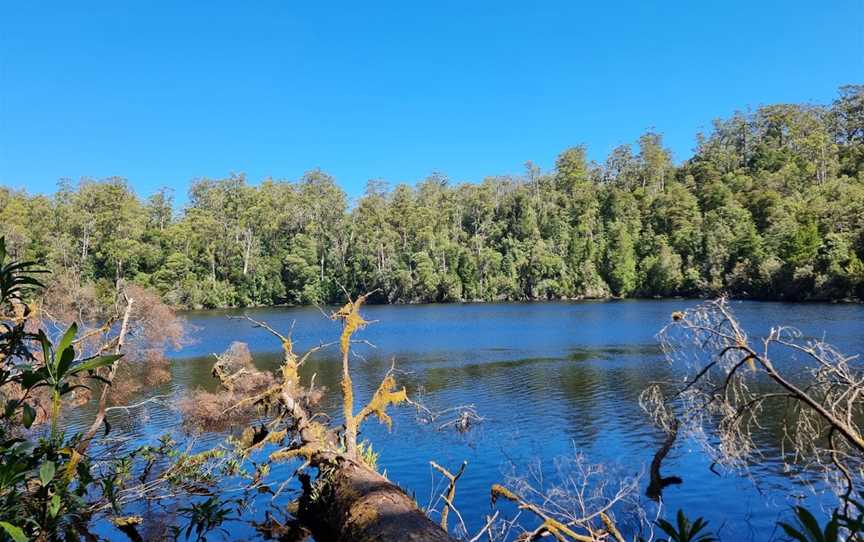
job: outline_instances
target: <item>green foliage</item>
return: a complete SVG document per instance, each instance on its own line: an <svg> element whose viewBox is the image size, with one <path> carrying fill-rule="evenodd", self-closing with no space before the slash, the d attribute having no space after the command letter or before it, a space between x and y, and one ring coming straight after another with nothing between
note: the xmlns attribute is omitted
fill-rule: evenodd
<svg viewBox="0 0 864 542"><path fill-rule="evenodd" d="M172 485L175 492L194 485L197 491L215 481L200 472L207 458L176 453L171 440L163 439L158 447L147 447L96 461L81 450L85 438L83 434L67 435L59 424L66 396L96 380L110 385L97 371L120 360L120 355L84 355L79 350L78 326L73 322L60 337L54 339L43 329L32 330L26 296L41 285L31 275L38 270L31 264L8 261L4 238L0 239L0 390L0 540L66 540L91 539L87 524L101 514L120 513L124 505L120 498L124 491L128 492L133 470L137 469L140 486L158 487L150 473L158 463L166 466L159 478L160 484ZM199 523L212 531L220 515L201 508ZM46 411L51 431L34 430L40 414Z"/></svg>
<svg viewBox="0 0 864 542"><path fill-rule="evenodd" d="M659 519L656 523L659 528L668 536L668 539L658 539L658 542L715 542L719 539L712 534L705 532L708 522L701 517L691 521L687 518L682 510L678 510L676 517L676 523L673 524L664 519Z"/></svg>
<svg viewBox="0 0 864 542"><path fill-rule="evenodd" d="M625 224L618 222L612 224L608 240L609 246L606 257L606 271L607 281L615 295L624 297L629 295L635 288L637 284L635 247L632 236Z"/></svg>
<svg viewBox="0 0 864 542"><path fill-rule="evenodd" d="M32 535L48 540L61 533L71 533L75 527L74 523L88 515L86 497L91 489L93 480L88 459L74 453L75 439L67 439L58 426L62 398L78 388L85 387L84 381L96 378L95 369L111 364L121 356L78 357L74 342L78 327L73 323L55 344L42 329L35 333L24 331L29 310L21 297L28 289L38 287L39 283L29 274L35 271L31 263L6 262L5 240L0 239L0 312L15 315L3 321L2 327L5 331L0 337L0 395L4 400L4 407L0 413L0 525L12 540L27 540ZM50 434L38 439L22 438L21 431L29 429L37 418L35 396L46 391L50 405Z"/></svg>
<svg viewBox="0 0 864 542"><path fill-rule="evenodd" d="M797 505L794 509L796 524L794 525L784 522L779 522L778 524L790 540L798 542L856 542L864 540L864 506L854 500L850 502L858 509L858 517L853 517L842 512L838 509L833 512L831 517L823 527L812 513L803 507Z"/></svg>
<svg viewBox="0 0 864 542"><path fill-rule="evenodd" d="M374 471L377 471L378 461L380 454L374 450L372 444L368 441L364 440L358 444L358 454L362 462L367 466Z"/></svg>
<svg viewBox="0 0 864 542"><path fill-rule="evenodd" d="M187 540L191 539L197 542L204 542L208 540L207 535L214 532L220 532L227 535L228 531L221 525L231 518L231 511L228 507L228 503L221 501L217 496L212 496L202 501L193 503L189 506L179 508L177 513L188 520L185 530L179 527L172 527L175 540L182 536Z"/></svg>
<svg viewBox="0 0 864 542"><path fill-rule="evenodd" d="M352 208L332 177L316 169L294 182L268 180L253 186L241 175L195 181L189 189L189 204L175 217L170 191L163 190L142 201L123 179L83 180L75 187L63 181L52 198L0 188L0 235L6 234L9 252L19 261L44 261L48 268L62 270L104 292L121 279L155 288L171 305L194 308L289 303L335 303L344 298L343 286L351 295L381 289L372 302L425 302L728 294L735 296L777 299L840 299L864 297L864 86L842 86L837 101L826 106L784 104L766 106L717 121L707 135L699 137L695 155L675 166L660 134L647 132L633 145L617 147L601 165L588 161L584 145L562 151L548 174L529 163L523 175L453 186L439 173L410 186L373 181Z"/></svg>

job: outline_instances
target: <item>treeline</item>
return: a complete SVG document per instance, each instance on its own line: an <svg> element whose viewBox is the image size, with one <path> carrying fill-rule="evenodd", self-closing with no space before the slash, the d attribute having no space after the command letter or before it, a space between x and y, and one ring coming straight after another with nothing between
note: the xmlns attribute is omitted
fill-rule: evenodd
<svg viewBox="0 0 864 542"><path fill-rule="evenodd" d="M442 302L466 300L507 300L727 294L766 299L864 299L864 86L845 86L831 105L771 105L715 122L710 133L698 136L695 155L676 167L659 134L646 132L635 145L616 148L602 164L587 161L584 146L561 152L551 173L528 164L522 176L486 178L482 183L450 185L445 177L435 174L412 187L373 181L353 207L332 177L316 169L295 182L267 180L254 187L241 176L193 181L186 207L175 215L170 191L163 190L142 201L124 179L63 181L51 197L0 188L0 218L12 257L40 260L61 276L109 293L120 278L156 289L171 305L195 307L331 302L343 298L343 288L354 294L376 290L378 302Z"/></svg>

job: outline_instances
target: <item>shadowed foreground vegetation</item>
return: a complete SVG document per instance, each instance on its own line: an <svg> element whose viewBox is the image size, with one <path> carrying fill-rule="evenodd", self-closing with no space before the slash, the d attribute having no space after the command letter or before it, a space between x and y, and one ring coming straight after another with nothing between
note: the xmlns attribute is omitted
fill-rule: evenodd
<svg viewBox="0 0 864 542"><path fill-rule="evenodd" d="M316 169L295 182L268 179L252 187L242 175L193 181L186 207L175 215L170 189L141 200L124 179L62 181L52 197L0 188L0 229L14 258L45 262L63 287L81 286L80 300L110 302L118 279L155 289L167 304L177 307L216 307L304 303L340 303L344 288L353 296L377 290L370 302L428 302L658 296L712 296L722 292L741 297L794 300L864 299L864 85L841 87L838 98L830 105L790 104L769 105L716 122L707 134L699 135L693 156L676 166L658 133L648 132L634 146L624 145L614 150L603 163L588 162L584 146L562 151L553 171L543 172L529 162L522 176L490 177L480 183L453 185L436 173L413 187L370 181L365 195L351 207L333 178Z"/></svg>

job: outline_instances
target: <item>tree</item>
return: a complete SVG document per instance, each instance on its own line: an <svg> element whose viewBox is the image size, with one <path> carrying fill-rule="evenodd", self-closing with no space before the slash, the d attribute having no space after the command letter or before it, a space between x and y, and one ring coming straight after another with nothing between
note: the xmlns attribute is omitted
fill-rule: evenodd
<svg viewBox="0 0 864 542"><path fill-rule="evenodd" d="M325 171L311 170L295 181L266 179L255 186L241 174L192 182L186 208L174 210L171 192L165 189L140 199L123 178L62 180L51 198L5 189L0 192L0 227L12 255L43 260L49 267L105 293L121 280L158 287L167 300L187 307L274 304L285 302L336 302L344 292L377 291L370 302L509 300L643 295L698 294L723 291L752 298L829 299L859 296L862 287L857 262L864 259L864 102L861 86L846 86L831 105L773 104L715 121L708 133L699 135L694 156L675 166L660 134L649 130L634 143L616 147L601 165L588 161L584 145L563 150L548 173L530 162L520 175L487 178L481 183L451 184L445 175L434 173L413 186L371 181L365 194L349 207L346 195ZM680 258L680 275L667 265ZM653 279L666 274L671 281Z"/></svg>
<svg viewBox="0 0 864 542"><path fill-rule="evenodd" d="M616 296L627 296L637 287L636 258L633 239L626 225L621 222L613 222L609 228L608 249L606 259L606 280Z"/></svg>

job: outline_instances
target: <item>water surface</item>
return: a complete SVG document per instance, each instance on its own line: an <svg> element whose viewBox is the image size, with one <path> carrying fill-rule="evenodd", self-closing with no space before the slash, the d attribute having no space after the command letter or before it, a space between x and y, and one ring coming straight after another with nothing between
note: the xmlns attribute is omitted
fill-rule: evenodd
<svg viewBox="0 0 864 542"><path fill-rule="evenodd" d="M358 400L366 400L394 360L401 372L398 380L433 408L472 403L485 421L465 436L419 424L410 408L396 410L392 433L373 421L365 426L363 437L372 441L380 454L379 465L393 481L414 492L419 503L425 506L434 490L430 459L454 469L465 459L469 465L458 486L457 505L472 530L480 527L489 509L489 487L514 465L521 468L539 460L550 471L555 458L581 452L592 462L607 463L630 475L644 470L664 436L652 427L638 405L638 394L652 381L674 378L654 336L674 311L695 305L689 300L388 306L369 306L365 318L378 321L357 336L376 345L356 347L361 357L353 361ZM666 489L664 506L673 513L679 508L708 518L725 540L768 540L774 532L774 522L808 489L779 473L776 464L755 465L761 485L735 473L712 473L709 461L693 442L680 441L664 463L664 473L682 476L684 484ZM173 383L150 393L184 394L186 389L213 386L209 371L213 360L210 354L224 351L232 341L246 342L262 368L278 364L278 343L268 333L227 317L243 311L186 312L197 342L172 355ZM733 309L753 335L763 333L778 322L797 327L808 336L823 337L849 355L864 352L864 307L855 305L799 304L732 302ZM338 338L339 327L316 308L250 309L247 313L283 331L294 325L293 335L299 350ZM173 410L151 405L134 421L116 413L115 430L142 439L177 429L180 416ZM338 390L339 362L334 349L315 357L306 370L330 390ZM323 407L338 417L338 395L331 392Z"/></svg>

